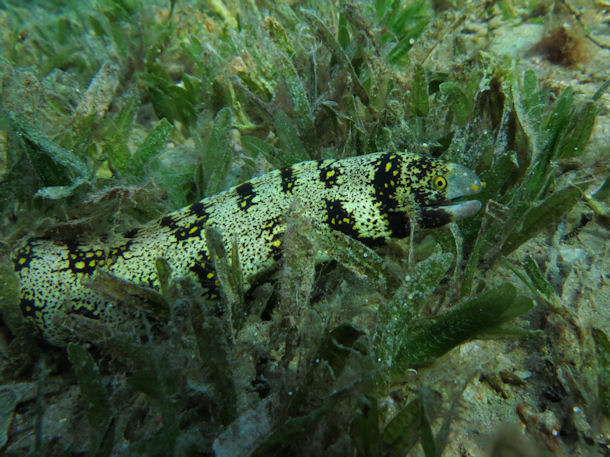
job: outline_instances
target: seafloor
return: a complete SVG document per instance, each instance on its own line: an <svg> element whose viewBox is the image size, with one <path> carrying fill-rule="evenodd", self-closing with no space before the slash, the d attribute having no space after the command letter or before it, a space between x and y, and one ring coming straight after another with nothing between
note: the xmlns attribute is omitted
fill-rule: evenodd
<svg viewBox="0 0 610 457"><path fill-rule="evenodd" d="M607 182L610 159L610 91L600 89L610 78L610 5L607 1L374 2L377 16L368 2L275 2L91 0L87 11L58 2L24 2L0 0L0 195L1 207L0 454L9 456L120 455L324 455L497 456L606 456L610 451L610 217ZM501 109L496 121L476 116L510 93L516 96L526 73L543 90L540 115L552 131L551 111L569 98L576 112L594 97L596 120L584 149L554 156L547 165L551 183L529 205L544 212L549 224L527 225L531 212L511 225L501 225L520 202L503 198L529 176L524 165L496 189L489 175L483 227L508 227L519 248L494 248L486 231L466 225L416 237L420 250L403 241L377 251L380 265L366 262L355 245L338 246L335 259L316 268L306 260L319 249L305 222L285 254L287 266L257 285L254 296L233 301L249 311L228 323L212 312L202 322L194 292L178 281L163 292L174 313L165 329L154 327L140 340L100 345L98 329L85 326L69 348L47 345L19 315L10 252L29 236L100 235L99 228L116 233L257 174L306 158L344 157L368 148L417 147L421 153L443 154L485 173L508 151L519 159L535 157L546 131L530 116ZM381 320L406 316L377 311L397 296L408 309L410 268L441 258L440 248L450 261L420 307L415 331L434 327L453 307L507 282L533 307L502 327L469 328L463 341L448 335L448 353L437 348L399 370L374 365L393 349L382 345L379 328L397 329ZM66 168L51 143L93 162L89 173L58 186ZM402 38L382 10L402 12L407 23L420 24L418 13L426 16L421 29L404 29L407 46L389 48ZM223 147L234 159L208 173L195 151ZM417 79L425 71L431 103L409 108ZM552 193L579 188L574 204L543 204ZM384 290L370 274L381 271L404 282ZM146 168L138 169L127 158L137 152L152 157ZM476 155L467 143L473 137L491 153ZM475 136L478 125L498 127L488 135ZM446 92L433 91L433 76L442 79ZM195 324L214 338L197 338ZM200 97L187 107L183 93ZM262 35L245 33L258 22ZM447 83L456 79L464 99Z"/></svg>

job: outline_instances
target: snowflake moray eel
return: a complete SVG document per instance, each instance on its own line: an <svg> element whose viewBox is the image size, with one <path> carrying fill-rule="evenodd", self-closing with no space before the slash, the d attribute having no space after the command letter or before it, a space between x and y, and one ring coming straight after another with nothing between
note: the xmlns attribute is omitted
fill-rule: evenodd
<svg viewBox="0 0 610 457"><path fill-rule="evenodd" d="M192 275L201 285L207 298L216 298L220 295L219 284L206 242L205 229L212 226L222 235L225 248L230 253L230 246L236 246L244 280L248 288L256 276L267 269L281 257L283 235L288 214L297 202L300 210L316 229L332 234L332 230L340 231L370 246L380 245L390 238L408 237L410 220L416 220L419 227L434 228L475 214L482 205L476 200L454 202L450 200L478 193L482 185L476 174L464 166L408 153L375 153L346 159L303 162L264 174L219 194L206 198L99 245L90 245L41 239L30 239L13 253L14 268L19 280L20 307L24 316L33 318L47 340L55 344L64 343L66 330L58 327L56 316L74 312L90 318L112 321L112 303L83 283L98 269L103 269L124 280L158 289L156 258L166 258L174 276Z"/></svg>

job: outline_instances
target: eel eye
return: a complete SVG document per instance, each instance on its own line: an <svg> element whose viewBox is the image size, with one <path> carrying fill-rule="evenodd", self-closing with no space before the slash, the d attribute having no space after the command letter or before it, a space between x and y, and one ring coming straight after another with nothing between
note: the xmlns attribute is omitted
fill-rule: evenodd
<svg viewBox="0 0 610 457"><path fill-rule="evenodd" d="M434 186L435 186L437 190L441 190L445 189L447 185L447 181L445 177L441 176L436 176L438 177L434 178Z"/></svg>

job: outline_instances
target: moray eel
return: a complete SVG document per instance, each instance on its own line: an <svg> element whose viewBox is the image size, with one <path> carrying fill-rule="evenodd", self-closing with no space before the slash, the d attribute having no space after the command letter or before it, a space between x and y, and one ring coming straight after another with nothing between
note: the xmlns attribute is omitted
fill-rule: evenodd
<svg viewBox="0 0 610 457"><path fill-rule="evenodd" d="M201 284L205 296L213 299L220 295L219 284L205 237L206 227L214 227L222 236L226 251L231 253L231 246L236 246L245 284L248 288L255 277L266 270L282 255L282 238L291 209L298 202L299 210L319 230L331 234L334 229L371 246L383 244L387 239L408 237L410 220L416 220L419 227L433 228L473 215L481 208L481 202L474 200L451 203L453 199L477 193L483 185L474 172L462 166L408 153L377 153L345 159L303 162L264 174L219 194L204 199L110 240L101 246L39 239L30 239L13 253L14 268L19 280L20 307L24 316L33 318L47 340L55 344L65 344L66 330L58 324L57 316L72 313L112 322L112 303L84 284L96 270L103 269L126 281L158 289L157 258L165 258L175 277L190 275Z"/></svg>

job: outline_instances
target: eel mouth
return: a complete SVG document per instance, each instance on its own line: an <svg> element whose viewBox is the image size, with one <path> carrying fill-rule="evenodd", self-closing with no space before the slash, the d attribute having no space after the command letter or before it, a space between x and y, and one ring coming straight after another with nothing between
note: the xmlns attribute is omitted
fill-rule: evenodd
<svg viewBox="0 0 610 457"><path fill-rule="evenodd" d="M455 221L470 217L474 215L481 209L482 205L480 201L476 200L468 200L466 201L456 202L448 204L444 204L439 206L436 206L435 209L443 210L445 213L449 214L452 221Z"/></svg>

